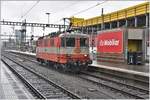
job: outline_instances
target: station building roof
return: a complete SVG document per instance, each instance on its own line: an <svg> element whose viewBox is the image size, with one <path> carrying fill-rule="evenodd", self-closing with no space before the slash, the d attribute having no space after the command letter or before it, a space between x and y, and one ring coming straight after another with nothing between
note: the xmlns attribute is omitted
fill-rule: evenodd
<svg viewBox="0 0 150 100"><path fill-rule="evenodd" d="M149 4L150 2L147 2L133 6L120 10L106 14L105 14L102 16L98 16L91 18L87 19L81 18L72 17L71 20L72 26L75 27L82 27L95 25L100 24L103 22L106 23L115 21L120 20L121 20L132 17L137 16L138 16L149 13L150 12L149 8Z"/></svg>

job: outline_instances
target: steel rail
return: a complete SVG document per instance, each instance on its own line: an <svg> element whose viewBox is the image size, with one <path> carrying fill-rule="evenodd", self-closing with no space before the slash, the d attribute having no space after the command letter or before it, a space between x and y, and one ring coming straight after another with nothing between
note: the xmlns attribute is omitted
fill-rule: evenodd
<svg viewBox="0 0 150 100"><path fill-rule="evenodd" d="M39 74L38 73L33 71L29 68L28 68L23 65L19 63L14 60L13 60L9 57L6 58L12 61L25 69L32 73L34 73L34 74L48 82L50 84L57 88L58 88L63 92L67 94L69 96L74 99L81 99L81 97L74 93L73 93L70 91L61 86L54 82L48 79L44 76ZM2 56L7 57L5 55Z"/></svg>
<svg viewBox="0 0 150 100"><path fill-rule="evenodd" d="M29 82L24 78L25 77L20 74L14 69L6 62L2 59L1 59L3 63L7 66L8 66L8 68L20 78L23 82L24 84L25 82L25 85L29 87L32 92L39 98L41 99L45 99L47 98L43 95L35 88L34 87L31 83L30 85L30 82Z"/></svg>
<svg viewBox="0 0 150 100"><path fill-rule="evenodd" d="M149 84L149 82L148 81L144 81L140 79L137 79L128 77L120 76L112 73L104 72L100 72L102 73L116 77L121 78L127 79L130 80L134 80L135 81L144 83ZM30 55L18 53L15 53L15 54L27 56L30 56ZM37 62L32 60L29 61L31 61L35 63ZM94 70L95 72L99 72L100 71ZM35 56L32 56L31 54L31 57L35 58ZM24 59L27 59L28 60L30 59L28 59L24 57ZM14 53L13 51L12 53ZM92 67L91 65L90 67Z"/></svg>
<svg viewBox="0 0 150 100"><path fill-rule="evenodd" d="M98 76L97 76L83 72L80 73L85 74L89 76L91 76L96 78L100 78L100 79L113 82L117 84L126 85L124 86L132 87L136 89L138 89L145 92L149 93L149 91L148 91L145 89L144 89L137 87L126 84L118 82L105 78ZM144 98L130 93L126 91L122 91L121 89L117 89L111 86L105 85L107 84L93 82L92 80L81 77L82 78L97 84L101 84L106 86L112 88L121 92L123 92L127 94L135 97L139 99L143 99ZM20 56L18 56L23 54L18 53L16 54L15 55L15 56L19 57L32 62L37 63L36 61L28 59L28 58ZM13 55L14 55L14 54L13 53ZM25 55L24 54L24 56L25 56Z"/></svg>
<svg viewBox="0 0 150 100"><path fill-rule="evenodd" d="M80 72L83 74L93 77L97 78L108 81L118 84L123 85L136 89L138 89L147 93L149 93L149 90L147 89L142 88L132 85L126 84L122 82L118 82L111 79L107 77L104 77L99 75L95 75L85 72Z"/></svg>
<svg viewBox="0 0 150 100"><path fill-rule="evenodd" d="M145 83L149 84L149 81L145 81L138 78L128 77L120 75L115 74L117 73L114 74L109 72L97 70L94 69L93 71L95 72L102 73L112 76L120 78L128 79L129 80L133 80L139 82ZM96 66L89 66L94 68ZM118 73L122 73L124 72L120 72ZM148 76L147 78L149 79ZM138 76L137 74L136 76ZM143 77L145 77L144 75ZM102 67L102 69L103 69L103 68ZM111 70L110 69L110 71L111 71Z"/></svg>
<svg viewBox="0 0 150 100"><path fill-rule="evenodd" d="M116 84L124 85L130 87L136 88L147 93L148 95L149 93L149 91L136 87L121 83L108 79L107 79L103 77L93 75L88 73L82 72L81 73L81 77L79 74L78 78L79 77L86 80L97 84L104 85L105 86L113 89L121 92L135 97L138 99L145 99L141 96L135 95L135 94L131 92L131 93L128 91L123 90L119 88L113 87L115 86L110 86L109 84L100 82L101 81L98 82L91 79L87 78L83 76L82 75L82 74L85 75L95 78L103 80L110 82L112 82Z"/></svg>

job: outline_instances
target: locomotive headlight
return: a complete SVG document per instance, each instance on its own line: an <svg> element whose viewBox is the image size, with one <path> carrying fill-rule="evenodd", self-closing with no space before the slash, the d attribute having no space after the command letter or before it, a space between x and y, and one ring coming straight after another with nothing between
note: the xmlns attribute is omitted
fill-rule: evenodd
<svg viewBox="0 0 150 100"><path fill-rule="evenodd" d="M87 57L89 55L86 54L83 56Z"/></svg>

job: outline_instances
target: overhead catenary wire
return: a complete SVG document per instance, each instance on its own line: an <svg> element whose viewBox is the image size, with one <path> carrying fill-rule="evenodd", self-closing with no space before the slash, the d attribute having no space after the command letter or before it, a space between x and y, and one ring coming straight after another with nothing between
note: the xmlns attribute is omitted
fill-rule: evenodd
<svg viewBox="0 0 150 100"><path fill-rule="evenodd" d="M78 15L79 14L87 11L100 5L106 2L107 2L107 0L100 3L97 3L97 4L90 7L86 9L80 11L70 16Z"/></svg>
<svg viewBox="0 0 150 100"><path fill-rule="evenodd" d="M64 8L60 10L61 12L65 10L65 9L69 9L68 8L73 6L81 2L82 1L78 1L71 3L69 6L65 6ZM55 23L57 23L63 20L63 18L60 19L54 22ZM58 13L59 12L56 12L52 14Z"/></svg>
<svg viewBox="0 0 150 100"><path fill-rule="evenodd" d="M27 16L28 13L41 1L39 0L26 12L23 16L22 14L21 19L26 16Z"/></svg>
<svg viewBox="0 0 150 100"><path fill-rule="evenodd" d="M72 15L67 18L69 18L76 15L80 14L89 10L96 7L101 5L107 2L107 0L104 1L99 3L97 3L97 4L85 9L73 14ZM63 20L63 18L62 18L58 21L57 22L57 23Z"/></svg>
<svg viewBox="0 0 150 100"><path fill-rule="evenodd" d="M81 2L79 1L74 1L74 2L66 6L61 9L60 9L57 11L53 12L53 14L56 14L65 10L66 9L68 9L73 6Z"/></svg>

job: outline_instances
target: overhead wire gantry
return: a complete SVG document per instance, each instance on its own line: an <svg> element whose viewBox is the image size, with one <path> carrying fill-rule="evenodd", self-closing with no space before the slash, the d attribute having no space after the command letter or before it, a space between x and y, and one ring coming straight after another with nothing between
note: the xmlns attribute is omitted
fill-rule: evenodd
<svg viewBox="0 0 150 100"><path fill-rule="evenodd" d="M35 23L21 22L16 22L10 21L6 21L2 20L4 21L0 21L0 25L8 25L17 26L21 26L34 27L41 27L54 28L61 28L68 27L68 25L52 24L47 24L39 23Z"/></svg>

